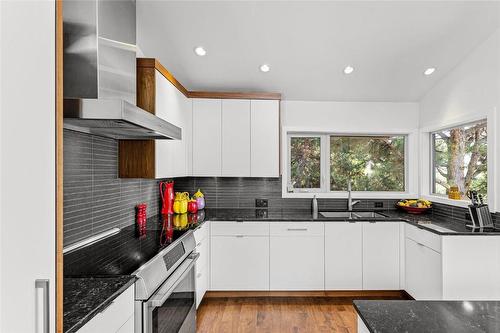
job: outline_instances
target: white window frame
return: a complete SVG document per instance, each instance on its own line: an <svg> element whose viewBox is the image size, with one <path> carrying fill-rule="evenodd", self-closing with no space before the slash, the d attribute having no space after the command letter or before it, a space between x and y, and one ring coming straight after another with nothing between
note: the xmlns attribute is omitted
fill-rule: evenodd
<svg viewBox="0 0 500 333"><path fill-rule="evenodd" d="M459 207L466 207L470 204L470 200L456 200L450 199L446 196L433 193L433 151L432 134L439 131L446 130L479 122L486 121L487 125L487 147L488 161L487 161L488 203L491 211L495 211L495 184L494 180L497 172L495 168L496 163L495 152L497 145L495 141L495 129L494 121L495 117L488 114L481 114L471 117L461 117L436 126L428 126L420 130L421 164L421 196L426 199L431 201Z"/></svg>
<svg viewBox="0 0 500 333"><path fill-rule="evenodd" d="M352 191L352 197L368 199L375 198L394 199L418 197L418 131L398 130L389 130L381 132L371 131L333 131L317 129L307 129L301 128L283 127L282 132L282 142L287 142L282 147L282 165L284 165L282 179L282 198L311 198L316 195L319 198L347 198L347 191L329 191L330 187L329 170L330 140L330 136L395 136L400 135L405 137L405 192L381 191ZM295 189L293 193L288 191L290 167L289 162L290 146L289 135L302 137L313 136L322 136L321 147L321 182L322 188L311 191Z"/></svg>

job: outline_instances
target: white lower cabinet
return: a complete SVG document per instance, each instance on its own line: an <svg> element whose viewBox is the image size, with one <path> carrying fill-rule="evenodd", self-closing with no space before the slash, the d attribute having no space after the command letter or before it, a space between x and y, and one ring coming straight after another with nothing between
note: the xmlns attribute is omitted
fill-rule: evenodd
<svg viewBox="0 0 500 333"><path fill-rule="evenodd" d="M324 290L324 224L317 222L273 222L270 226L270 290Z"/></svg>
<svg viewBox="0 0 500 333"><path fill-rule="evenodd" d="M269 223L265 222L223 222L211 221L211 228L210 250L211 258L210 262L211 268L210 290L269 290Z"/></svg>
<svg viewBox="0 0 500 333"><path fill-rule="evenodd" d="M209 243L210 239L209 234L210 222L206 221L204 224L194 231L194 235L196 243L196 252L200 254L196 264L195 272L196 280L196 307L198 307L202 300L205 294L208 289L209 281L209 250L210 248Z"/></svg>
<svg viewBox="0 0 500 333"><path fill-rule="evenodd" d="M325 223L325 290L360 290L363 288L362 277L362 223L337 222L332 223Z"/></svg>
<svg viewBox="0 0 500 333"><path fill-rule="evenodd" d="M399 254L400 240L399 233L400 223L396 222L362 222L363 240L362 244L363 262L362 266L363 272L363 290L400 290L400 285L399 281L400 273L400 261Z"/></svg>
<svg viewBox="0 0 500 333"><path fill-rule="evenodd" d="M113 333L117 332L122 333L134 333L134 286L132 285L114 300L109 306L99 313L97 314L78 331L78 333L85 333L106 332Z"/></svg>
<svg viewBox="0 0 500 333"><path fill-rule="evenodd" d="M442 273L441 254L421 243L407 237L405 240L406 283L405 287L407 292L416 299L421 300L437 300L442 299Z"/></svg>

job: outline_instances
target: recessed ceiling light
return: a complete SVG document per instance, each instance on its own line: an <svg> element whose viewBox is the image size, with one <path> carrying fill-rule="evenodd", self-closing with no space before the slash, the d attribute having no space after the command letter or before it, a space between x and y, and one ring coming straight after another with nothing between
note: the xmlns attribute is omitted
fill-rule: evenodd
<svg viewBox="0 0 500 333"><path fill-rule="evenodd" d="M344 74L349 74L353 73L354 69L354 67L350 66L346 66L344 69Z"/></svg>
<svg viewBox="0 0 500 333"><path fill-rule="evenodd" d="M428 68L424 71L424 75L428 75L426 76L433 74L435 72L436 68L432 67L429 68Z"/></svg>
<svg viewBox="0 0 500 333"><path fill-rule="evenodd" d="M199 46L195 48L194 51L197 54L195 55L201 56L205 56L207 52L206 51L202 46Z"/></svg>
<svg viewBox="0 0 500 333"><path fill-rule="evenodd" d="M270 71L270 66L268 64L264 64L260 66L260 71L265 73Z"/></svg>

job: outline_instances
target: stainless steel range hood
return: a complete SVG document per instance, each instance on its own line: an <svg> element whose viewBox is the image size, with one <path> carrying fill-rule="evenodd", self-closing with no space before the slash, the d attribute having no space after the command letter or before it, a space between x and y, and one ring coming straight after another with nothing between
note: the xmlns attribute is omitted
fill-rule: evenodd
<svg viewBox="0 0 500 333"><path fill-rule="evenodd" d="M64 35L64 128L116 139L136 140L151 139L181 139L182 129L136 106L136 5L134 0L65 0L63 13Z"/></svg>

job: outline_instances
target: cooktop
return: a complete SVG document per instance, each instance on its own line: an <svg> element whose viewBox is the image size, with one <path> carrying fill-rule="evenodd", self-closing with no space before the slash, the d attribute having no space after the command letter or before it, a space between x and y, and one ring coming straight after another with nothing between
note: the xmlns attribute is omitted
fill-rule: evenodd
<svg viewBox="0 0 500 333"><path fill-rule="evenodd" d="M65 277L130 275L165 248L183 235L189 230L198 227L203 221L203 216L195 215L182 214L184 215L156 216L148 219L145 225L139 226L135 224L124 228L117 234L87 246L65 254L64 259L64 273Z"/></svg>

